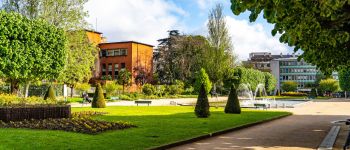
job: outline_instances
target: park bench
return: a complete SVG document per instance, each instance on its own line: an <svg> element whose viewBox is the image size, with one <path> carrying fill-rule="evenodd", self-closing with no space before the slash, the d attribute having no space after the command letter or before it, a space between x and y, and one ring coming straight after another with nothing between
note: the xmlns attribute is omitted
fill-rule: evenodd
<svg viewBox="0 0 350 150"><path fill-rule="evenodd" d="M137 100L136 99L135 104L137 104L138 107L138 104L147 104L149 106L152 102L153 101L145 100Z"/></svg>
<svg viewBox="0 0 350 150"><path fill-rule="evenodd" d="M262 109L267 110L267 108L266 104L262 104L256 103L254 105L255 108L264 108Z"/></svg>

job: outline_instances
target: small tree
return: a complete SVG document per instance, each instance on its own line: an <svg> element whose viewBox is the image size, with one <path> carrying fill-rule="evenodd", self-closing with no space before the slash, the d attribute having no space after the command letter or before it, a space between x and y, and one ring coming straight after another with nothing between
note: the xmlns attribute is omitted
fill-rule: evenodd
<svg viewBox="0 0 350 150"><path fill-rule="evenodd" d="M239 114L241 113L241 109L237 94L237 91L234 85L232 85L230 91L230 92L227 103L225 107L225 113Z"/></svg>
<svg viewBox="0 0 350 150"><path fill-rule="evenodd" d="M53 86L49 86L49 87L44 97L44 100L56 100L55 93Z"/></svg>
<svg viewBox="0 0 350 150"><path fill-rule="evenodd" d="M125 90L125 86L130 84L131 82L131 74L128 70L124 69L123 69L119 72L117 80L117 83L123 86L123 93Z"/></svg>
<svg viewBox="0 0 350 150"><path fill-rule="evenodd" d="M96 87L95 93L93 99L92 104L92 108L105 108L106 106L105 100L104 97L102 88L100 84L98 83Z"/></svg>
<svg viewBox="0 0 350 150"><path fill-rule="evenodd" d="M281 87L283 91L288 92L296 91L297 90L297 86L298 86L297 82L293 81L286 81L284 82L283 82Z"/></svg>
<svg viewBox="0 0 350 150"><path fill-rule="evenodd" d="M201 68L201 69L197 74L196 79L194 85L194 89L196 93L199 93L200 91L201 86L204 84L204 87L207 93L208 94L212 86L208 75L205 70L206 69Z"/></svg>
<svg viewBox="0 0 350 150"><path fill-rule="evenodd" d="M118 85L112 82L113 83L108 82L110 83L106 83L103 87L106 92L106 96L109 97L114 95L118 89Z"/></svg>
<svg viewBox="0 0 350 150"><path fill-rule="evenodd" d="M79 94L82 95L84 91L88 91L91 87L90 84L86 83L79 83L75 86L75 90L78 91Z"/></svg>
<svg viewBox="0 0 350 150"><path fill-rule="evenodd" d="M320 89L328 94L333 93L331 92L335 92L339 90L339 85L338 81L337 81L334 79L328 78L330 79L321 80L320 83L319 87Z"/></svg>
<svg viewBox="0 0 350 150"><path fill-rule="evenodd" d="M208 97L207 96L207 92L205 88L205 86L206 85L202 84L200 90L197 101L195 109L195 113L198 118L206 118L210 116L209 105Z"/></svg>
<svg viewBox="0 0 350 150"><path fill-rule="evenodd" d="M339 71L339 84L341 88L345 93L345 99L347 96L347 91L350 91L350 70L348 69L343 69Z"/></svg>

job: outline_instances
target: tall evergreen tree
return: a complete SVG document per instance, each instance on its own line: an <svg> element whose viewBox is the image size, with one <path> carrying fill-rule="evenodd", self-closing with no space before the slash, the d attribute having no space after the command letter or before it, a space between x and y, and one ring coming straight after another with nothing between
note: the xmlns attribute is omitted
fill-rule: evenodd
<svg viewBox="0 0 350 150"><path fill-rule="evenodd" d="M209 105L208 97L207 96L207 92L206 92L204 84L202 84L200 90L195 108L195 113L198 118L206 118L210 116Z"/></svg>
<svg viewBox="0 0 350 150"><path fill-rule="evenodd" d="M232 84L230 91L230 92L227 103L225 107L225 113L241 114L239 113L241 113L241 109L237 93L237 91L234 85Z"/></svg>

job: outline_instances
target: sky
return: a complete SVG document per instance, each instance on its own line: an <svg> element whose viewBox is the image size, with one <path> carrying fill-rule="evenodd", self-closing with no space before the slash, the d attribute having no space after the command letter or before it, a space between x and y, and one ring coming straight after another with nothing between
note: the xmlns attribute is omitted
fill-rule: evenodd
<svg viewBox="0 0 350 150"><path fill-rule="evenodd" d="M167 37L167 31L176 29L185 34L200 35L207 36L207 29L206 25L208 18L209 11L218 3L223 4L227 25L234 49L234 53L237 54L240 60L244 60L248 58L250 52L270 52L273 54L288 53L292 53L292 49L285 44L281 44L278 39L279 35L272 37L271 32L273 25L266 22L260 15L256 22L249 23L249 13L244 13L236 17L229 8L231 4L229 0L90 0L86 3L85 8L89 14L87 20L90 24L91 28L103 33L108 42L127 41L131 40L154 45L158 44L157 40L163 38Z"/></svg>

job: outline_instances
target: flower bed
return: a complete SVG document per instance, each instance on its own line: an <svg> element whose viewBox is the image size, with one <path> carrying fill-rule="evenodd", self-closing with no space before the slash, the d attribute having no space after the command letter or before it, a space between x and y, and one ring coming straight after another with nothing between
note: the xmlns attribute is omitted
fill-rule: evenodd
<svg viewBox="0 0 350 150"><path fill-rule="evenodd" d="M14 121L18 121L36 119L60 118L69 118L71 113L71 109L70 105L12 105L14 106L10 106L0 107L0 120L4 121L5 122Z"/></svg>

